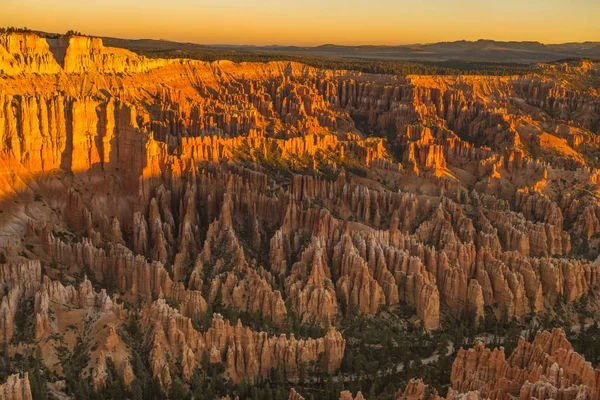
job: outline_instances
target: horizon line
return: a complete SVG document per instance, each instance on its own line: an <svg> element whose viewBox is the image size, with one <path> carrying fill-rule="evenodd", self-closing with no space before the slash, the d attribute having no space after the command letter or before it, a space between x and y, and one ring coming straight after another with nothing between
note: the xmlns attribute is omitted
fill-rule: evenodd
<svg viewBox="0 0 600 400"><path fill-rule="evenodd" d="M366 44L340 44L333 42L324 42L320 44L286 44L270 43L266 44L246 43L204 43L196 41L183 41L165 38L139 37L132 37L88 34L84 32L79 32L86 36L111 39L138 40L146 40L163 41L175 43L218 47L219 46L261 47L306 47L311 48L327 46L354 47L389 47L412 46L420 46L447 43L453 43L464 42L475 43L483 41L487 41L499 43L525 43L540 44L546 46L573 44L597 43L600 44L600 40L570 41L548 43L536 40L504 40L485 38L481 38L473 40L467 39L457 39L426 42L386 44L378 44L374 43ZM0 27L1 28L6 28L25 29L35 33L65 35L66 33L52 32L24 27L22 28L11 26Z"/></svg>

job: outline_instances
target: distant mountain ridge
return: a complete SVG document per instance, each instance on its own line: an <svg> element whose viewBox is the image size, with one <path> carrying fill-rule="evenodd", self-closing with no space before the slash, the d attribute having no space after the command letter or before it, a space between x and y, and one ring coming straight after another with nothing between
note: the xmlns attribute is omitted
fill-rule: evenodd
<svg viewBox="0 0 600 400"><path fill-rule="evenodd" d="M149 50L153 51L215 49L240 50L253 52L284 53L299 55L326 56L382 60L444 61L453 60L458 60L484 62L507 62L526 63L549 62L567 58L600 58L600 42L591 42L550 44L528 41L499 41L483 39L475 41L462 40L458 41L405 45L339 45L330 43L317 46L272 45L259 46L253 45L236 45L218 44L208 45L149 39L123 39L106 37L102 39L106 45L127 48L131 50Z"/></svg>

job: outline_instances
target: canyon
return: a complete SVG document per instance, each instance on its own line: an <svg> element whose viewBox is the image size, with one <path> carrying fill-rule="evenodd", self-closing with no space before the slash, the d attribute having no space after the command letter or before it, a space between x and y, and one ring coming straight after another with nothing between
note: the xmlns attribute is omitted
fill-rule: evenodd
<svg viewBox="0 0 600 400"><path fill-rule="evenodd" d="M127 388L135 383L136 353L165 394L178 381L188 384L206 365L221 366L220 374L233 383L259 382L280 371L292 382L306 373L336 374L341 368L348 344L342 328L350 315L372 317L401 308L411 309L413 323L431 332L471 314L477 323L487 315L520 321L595 296L600 285L600 171L600 97L598 88L576 85L600 71L595 63L546 65L546 74L517 76L390 76L339 70L322 70L291 62L242 63L146 58L124 49L105 47L101 39L82 36L41 37L32 33L0 33L0 286L0 341L11 356L39 349L44 367L57 377L52 390L66 393L61 351L74 351L84 340L91 350L81 373L95 391L103 391L114 370ZM456 352L448 398L598 398L598 373L570 346L563 331L540 332L531 343L521 340L510 356L479 344ZM28 376L11 375L0 389L0 399L32 399ZM426 382L414 380L394 398L425 398ZM319 335L301 334L294 326L313 326ZM362 393L343 392L340 399L364 399ZM143 332L142 344L131 339L137 330ZM294 390L289 399L304 398Z"/></svg>

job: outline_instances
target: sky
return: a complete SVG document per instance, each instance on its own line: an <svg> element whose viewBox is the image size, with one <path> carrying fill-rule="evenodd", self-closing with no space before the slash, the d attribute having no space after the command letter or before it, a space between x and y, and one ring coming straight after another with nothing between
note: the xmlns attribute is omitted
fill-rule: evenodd
<svg viewBox="0 0 600 400"><path fill-rule="evenodd" d="M496 40L537 41L545 43L559 43L579 41L600 41L600 0L308 0L52 0L0 0L0 26L26 27L36 30L63 33L70 29L96 36L163 39L207 44L304 45L318 45L328 43L351 45L370 44L396 45L461 40L492 39Z"/></svg>

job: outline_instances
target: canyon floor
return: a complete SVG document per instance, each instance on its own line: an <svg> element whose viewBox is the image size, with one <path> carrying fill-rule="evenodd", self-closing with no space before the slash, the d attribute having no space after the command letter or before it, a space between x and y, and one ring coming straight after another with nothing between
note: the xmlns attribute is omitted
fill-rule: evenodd
<svg viewBox="0 0 600 400"><path fill-rule="evenodd" d="M600 291L600 64L584 61L538 64L535 73L509 76L381 75L336 69L324 70L293 62L244 63L148 58L124 49L104 46L101 39L82 36L41 37L33 33L2 33L0 45L0 399L354 399L600 399Z"/></svg>

